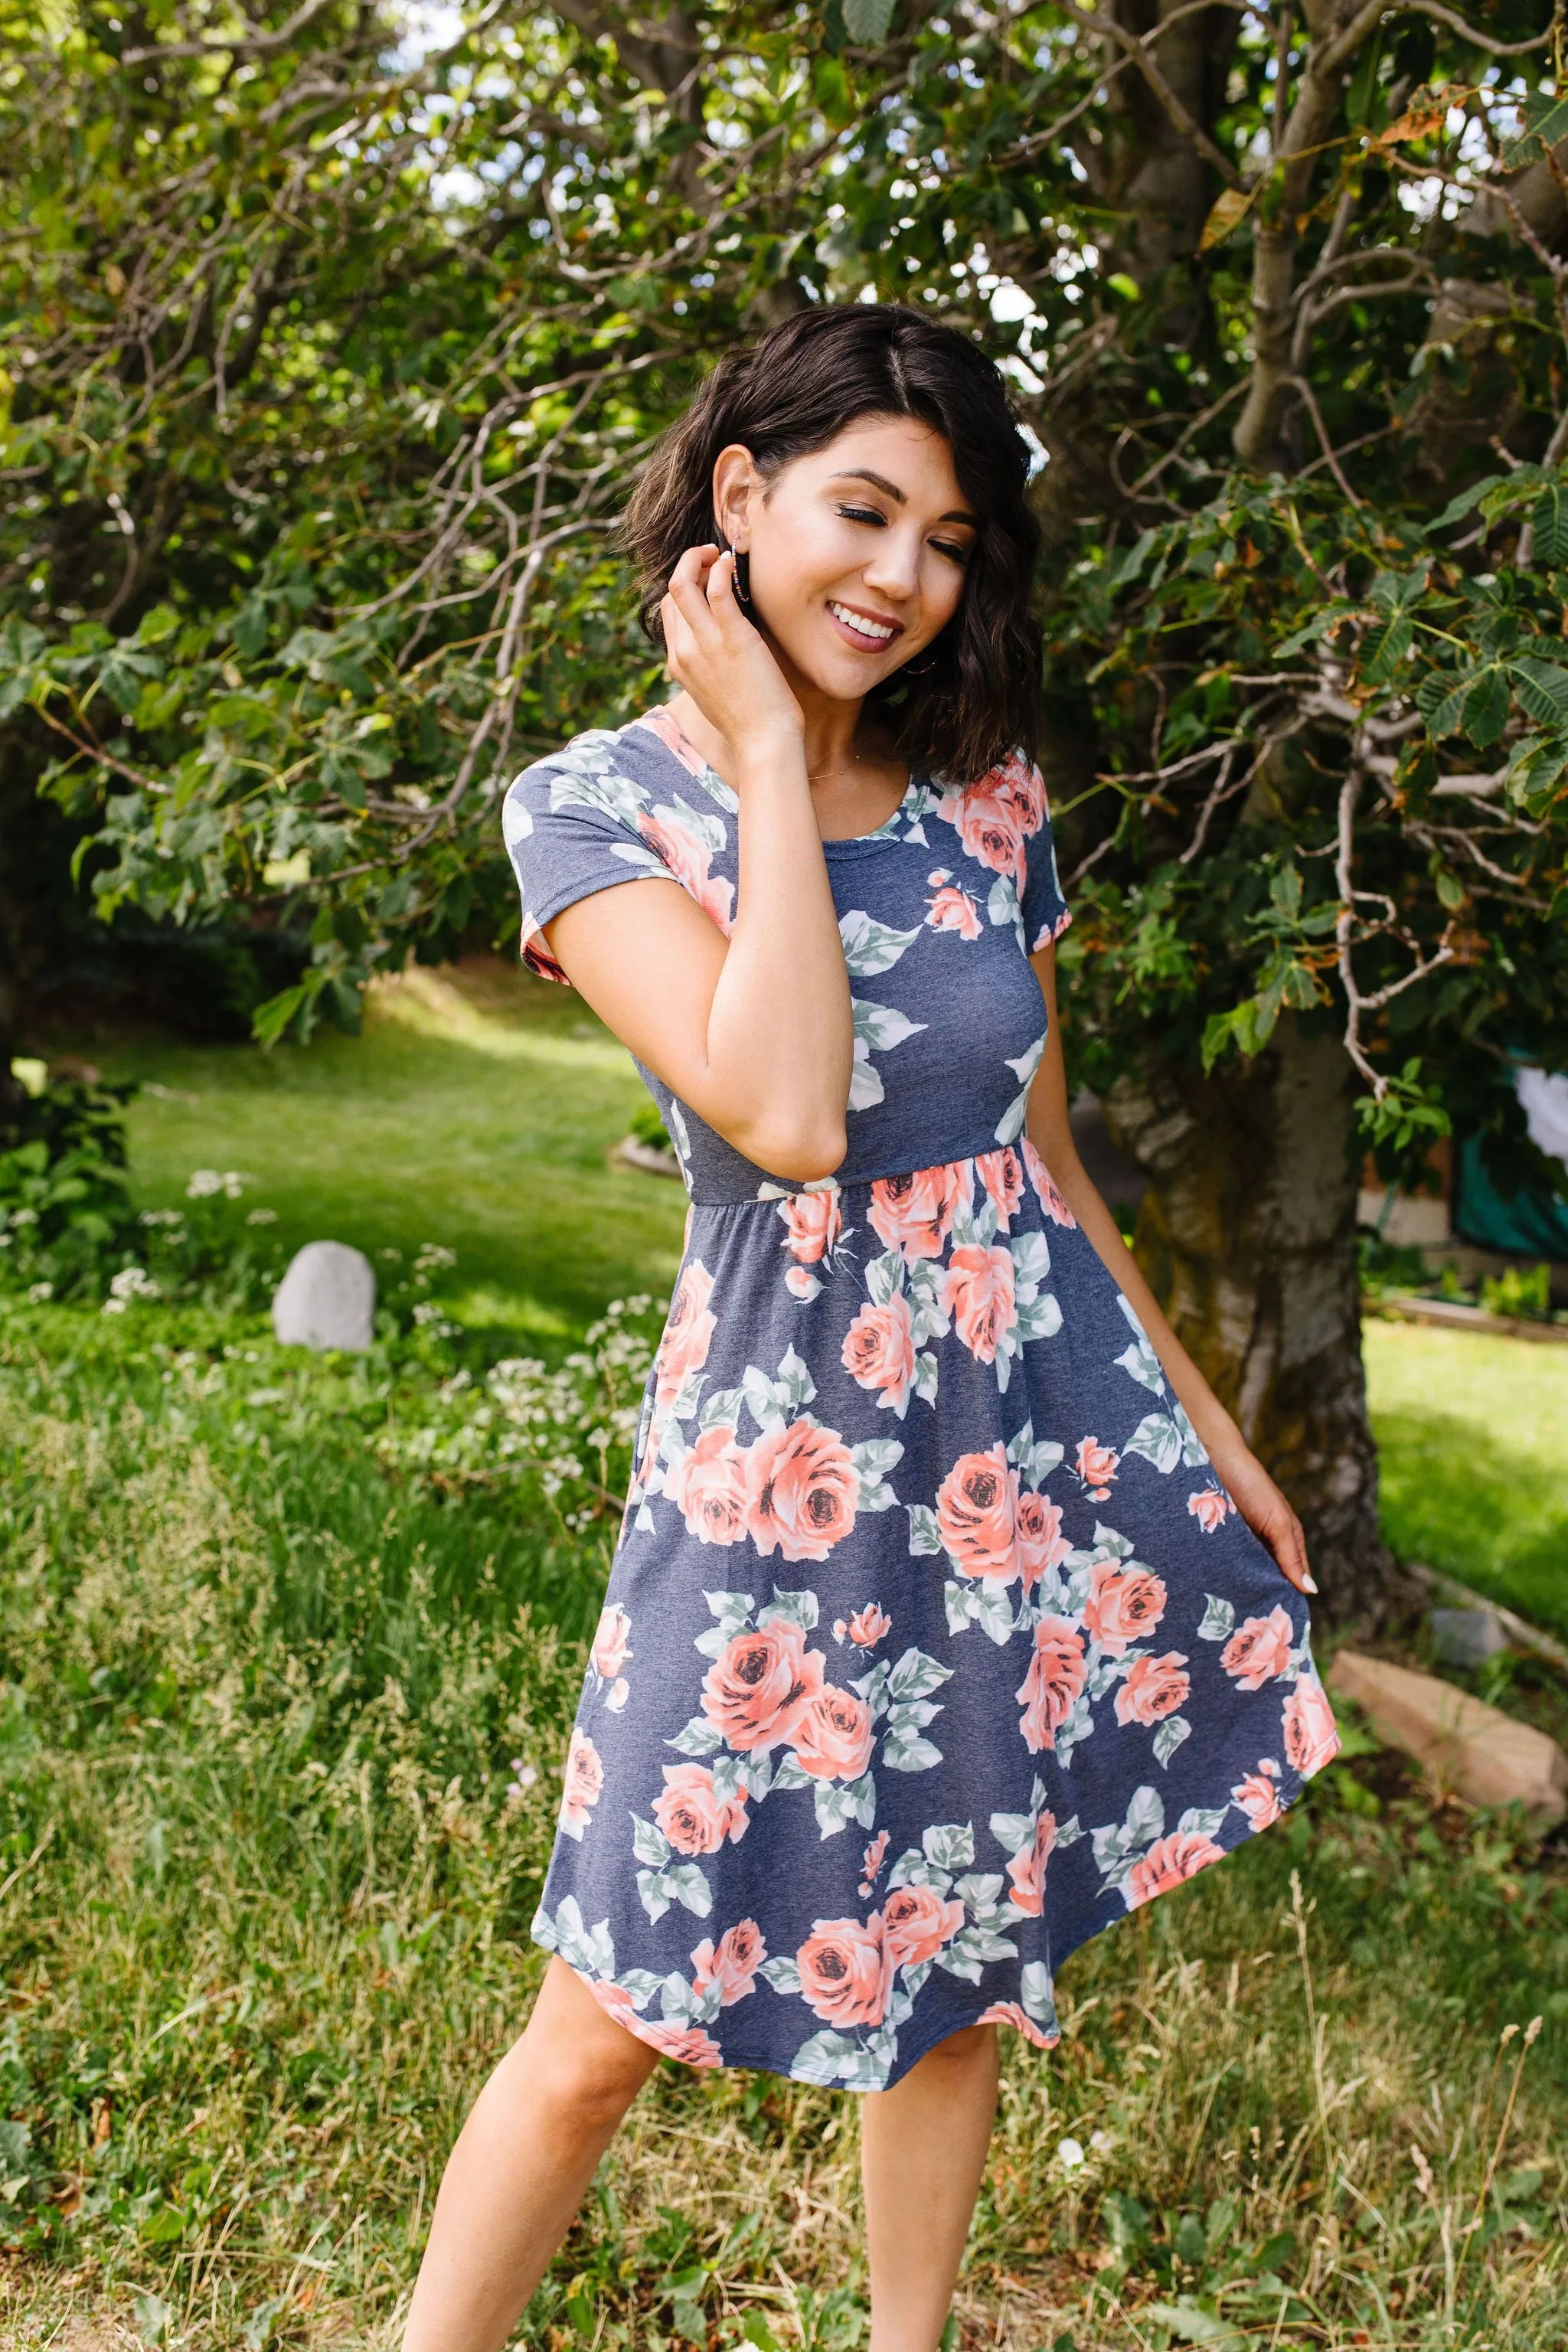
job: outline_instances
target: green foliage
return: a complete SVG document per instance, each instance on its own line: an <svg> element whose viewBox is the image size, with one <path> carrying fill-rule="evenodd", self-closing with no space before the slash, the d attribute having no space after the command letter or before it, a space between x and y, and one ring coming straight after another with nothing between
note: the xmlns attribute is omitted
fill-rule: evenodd
<svg viewBox="0 0 1568 2352"><path fill-rule="evenodd" d="M41 1286L40 1296L96 1292L128 1255L137 1234L129 1195L123 1113L135 1087L61 1081L26 1094L0 1133L0 1283Z"/></svg>
<svg viewBox="0 0 1568 2352"><path fill-rule="evenodd" d="M32 1299L102 1298L104 1313L121 1314L139 1304L163 1297L197 1298L211 1306L236 1308L265 1303L281 1270L267 1228L276 1213L264 1206L242 1214L236 1208L247 1187L238 1171L193 1171L181 1209L136 1210L130 1194L124 1114L137 1089L134 1082L103 1085L60 1079L26 1098L10 1128L15 1139L0 1155L0 1289L26 1289Z"/></svg>
<svg viewBox="0 0 1568 2352"><path fill-rule="evenodd" d="M1042 450L1051 779L1078 930L1071 1051L1098 1081L1152 1049L1191 1065L1265 1055L1281 1017L1344 1030L1373 1105L1369 1131L1392 1167L1457 1116L1484 1129L1500 1173L1527 1171L1505 1055L1568 1062L1561 891L1568 802L1568 497L1556 428L1560 266L1525 182L1500 205L1492 184L1510 155L1542 162L1559 110L1542 0L1505 0L1482 36L1408 8L1363 25L1332 68L1308 22L1277 32L1244 12L1161 27L1187 114L1162 110L1131 58L1053 2L971 22L855 0L808 16L710 0L658 42L616 1L459 13L437 51L333 0L286 40L236 54L200 0L171 0L149 28L23 6L6 21L8 177L0 205L9 411L0 458L20 491L0 525L0 707L45 789L97 831L83 869L99 901L192 924L242 900L264 921L310 929L310 964L258 1014L262 1037L353 1024L367 977L510 924L495 799L521 758L657 691L657 667L636 638L612 525L639 457L720 350L793 304L877 295L913 301L997 345Z"/></svg>
<svg viewBox="0 0 1568 2352"><path fill-rule="evenodd" d="M1480 1301L1487 1311L1497 1315L1537 1321L1549 1320L1552 1311L1549 1266L1544 1262L1529 1269L1509 1265L1499 1276L1483 1278Z"/></svg>

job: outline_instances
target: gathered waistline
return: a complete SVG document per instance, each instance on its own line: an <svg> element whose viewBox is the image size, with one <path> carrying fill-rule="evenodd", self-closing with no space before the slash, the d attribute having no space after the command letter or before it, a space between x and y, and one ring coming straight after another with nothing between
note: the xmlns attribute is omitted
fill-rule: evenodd
<svg viewBox="0 0 1568 2352"><path fill-rule="evenodd" d="M999 1164L1009 1152L1019 1161L1024 1171L1032 1173L1031 1162L1044 1173L1045 1166L1033 1144L1024 1136L1006 1145L996 1142L994 1138L945 1158L911 1167L901 1164L847 1178L837 1175L795 1186L765 1177L756 1192L708 1201L694 1193L689 1198L691 1209L775 1211L780 1201L868 1192L877 1185L915 1183L925 1178L934 1179L982 1162Z"/></svg>

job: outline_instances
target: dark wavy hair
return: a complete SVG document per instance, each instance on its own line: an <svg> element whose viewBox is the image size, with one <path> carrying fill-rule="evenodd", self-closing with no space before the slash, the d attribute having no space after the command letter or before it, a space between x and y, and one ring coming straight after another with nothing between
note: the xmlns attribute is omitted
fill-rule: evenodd
<svg viewBox="0 0 1568 2352"><path fill-rule="evenodd" d="M906 306L854 303L802 311L747 348L722 357L684 415L660 436L642 472L623 525L625 543L641 568L641 625L656 645L663 642L658 607L682 551L720 538L712 504L712 470L721 449L733 443L747 447L765 479L868 415L913 417L940 432L949 444L958 481L981 522L957 611L932 646L930 670L895 673L868 698L894 730L900 753L915 768L963 783L980 778L1015 748L1034 755L1040 721L1041 640L1028 606L1040 531L1025 493L1030 463L1000 372L972 340Z"/></svg>

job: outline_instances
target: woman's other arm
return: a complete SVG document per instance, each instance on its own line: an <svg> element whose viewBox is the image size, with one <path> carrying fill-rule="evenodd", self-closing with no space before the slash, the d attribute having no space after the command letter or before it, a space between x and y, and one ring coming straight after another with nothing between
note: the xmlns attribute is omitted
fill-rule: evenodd
<svg viewBox="0 0 1568 2352"><path fill-rule="evenodd" d="M1047 1048L1030 1095L1026 1124L1028 1136L1088 1238L1139 1317L1171 1385L1243 1517L1272 1553L1285 1576L1302 1591L1313 1591L1301 1525L1284 1495L1247 1446L1237 1424L1174 1333L1118 1228L1113 1216L1084 1169L1072 1137L1057 1003L1054 947L1046 947L1031 959L1047 1003L1049 1024Z"/></svg>

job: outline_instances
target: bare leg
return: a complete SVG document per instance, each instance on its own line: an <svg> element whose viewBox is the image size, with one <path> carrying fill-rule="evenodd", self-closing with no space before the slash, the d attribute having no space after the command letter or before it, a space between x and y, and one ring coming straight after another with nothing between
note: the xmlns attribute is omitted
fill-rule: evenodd
<svg viewBox="0 0 1568 2352"><path fill-rule="evenodd" d="M404 2337L404 2352L499 2352L564 2235L623 2115L658 2063L658 2054L612 2021L565 1964L552 1957L525 2032L490 2075L464 2125L443 2178Z"/></svg>
<svg viewBox="0 0 1568 2352"><path fill-rule="evenodd" d="M862 2108L862 2165L872 2300L871 2352L938 2352L986 2158L995 2107L998 2074L997 2037L994 2026L962 2029L937 2045L889 2092L866 2095Z"/></svg>

